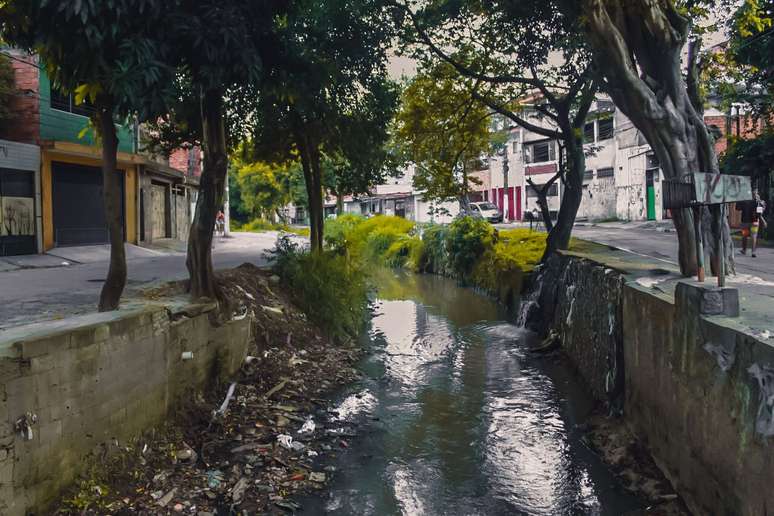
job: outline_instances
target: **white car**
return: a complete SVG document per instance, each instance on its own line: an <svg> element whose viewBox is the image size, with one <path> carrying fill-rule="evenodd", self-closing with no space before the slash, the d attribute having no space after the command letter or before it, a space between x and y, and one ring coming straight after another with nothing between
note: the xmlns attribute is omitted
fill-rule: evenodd
<svg viewBox="0 0 774 516"><path fill-rule="evenodd" d="M503 220L503 215L499 209L493 204L489 202L472 202L470 205L470 214L472 217L481 218L491 223L501 223Z"/></svg>

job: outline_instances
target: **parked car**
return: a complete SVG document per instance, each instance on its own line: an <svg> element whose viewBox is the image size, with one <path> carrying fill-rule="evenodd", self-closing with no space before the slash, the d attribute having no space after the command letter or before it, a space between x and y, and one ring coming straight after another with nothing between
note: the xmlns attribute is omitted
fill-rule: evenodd
<svg viewBox="0 0 774 516"><path fill-rule="evenodd" d="M472 202L470 205L470 214L472 217L481 218L490 222L491 223L501 223L503 220L503 214L495 205L489 202Z"/></svg>

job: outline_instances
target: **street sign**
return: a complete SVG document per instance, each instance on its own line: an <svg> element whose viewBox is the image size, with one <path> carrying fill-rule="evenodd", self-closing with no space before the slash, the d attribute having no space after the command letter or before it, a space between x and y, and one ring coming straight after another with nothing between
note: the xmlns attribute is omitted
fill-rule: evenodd
<svg viewBox="0 0 774 516"><path fill-rule="evenodd" d="M665 209L692 209L694 225L698 271L698 279L701 283L704 279L704 261L703 236L701 228L702 218L702 210L704 206L717 206L713 214L717 227L721 227L721 223L725 216L725 205L733 202L748 201L753 199L751 177L725 174L694 173L683 176L682 180L668 180L663 182L663 204ZM725 287L725 273L724 238L725 234L722 230L717 236L718 262L718 287Z"/></svg>
<svg viewBox="0 0 774 516"><path fill-rule="evenodd" d="M665 209L673 209L688 208L698 206L705 206L752 200L752 186L751 177L725 174L696 173L683 176L682 180L670 180L664 181L663 202Z"/></svg>
<svg viewBox="0 0 774 516"><path fill-rule="evenodd" d="M724 174L714 174L698 173L693 175L693 184L695 192L695 198L702 205L722 204L741 201L752 200L752 186L750 177Z"/></svg>

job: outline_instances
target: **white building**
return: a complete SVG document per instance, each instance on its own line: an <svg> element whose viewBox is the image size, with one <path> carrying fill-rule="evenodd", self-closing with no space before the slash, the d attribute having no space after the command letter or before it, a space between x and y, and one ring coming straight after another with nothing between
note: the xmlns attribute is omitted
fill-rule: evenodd
<svg viewBox="0 0 774 516"><path fill-rule="evenodd" d="M660 220L665 216L661 207L661 184L662 176L658 163L642 135L624 115L607 99L600 97L592 106L585 129L586 170L584 174L582 202L577 215L578 220ZM504 192L504 178L503 155L491 156L488 161L488 179L482 182L488 186L482 188L479 197L493 202L504 211L507 220L523 220L527 212L537 209L537 194L529 184L530 179L539 187L546 184L558 172L560 147L557 141L519 127L511 126L509 139L506 145L508 164L508 186ZM558 178L549 190L547 199L549 210L554 217L558 212L565 185ZM535 125L549 127L547 119L529 115L528 120Z"/></svg>

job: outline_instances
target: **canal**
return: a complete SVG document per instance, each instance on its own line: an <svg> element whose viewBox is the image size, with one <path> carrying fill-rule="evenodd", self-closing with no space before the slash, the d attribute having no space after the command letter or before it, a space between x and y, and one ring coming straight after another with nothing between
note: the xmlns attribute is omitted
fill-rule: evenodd
<svg viewBox="0 0 774 516"><path fill-rule="evenodd" d="M303 499L304 514L379 515L429 515L518 514L541 515L589 514L617 515L642 508L641 501L624 492L610 472L582 442L579 428L594 404L567 365L558 357L534 357L528 353L531 335L511 322L502 307L485 297L442 277L389 272L381 279L373 316L363 344L369 351L359 366L364 379L341 397L333 417L343 436L356 435L348 439L349 448L337 456L331 489L325 496Z"/></svg>

